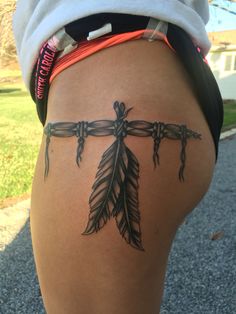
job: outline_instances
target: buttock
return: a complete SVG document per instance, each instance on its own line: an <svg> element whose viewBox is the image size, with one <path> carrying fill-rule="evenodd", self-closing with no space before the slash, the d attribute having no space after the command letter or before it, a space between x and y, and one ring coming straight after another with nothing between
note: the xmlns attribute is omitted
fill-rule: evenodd
<svg viewBox="0 0 236 314"><path fill-rule="evenodd" d="M192 89L187 73L175 54L162 42L130 41L123 44L112 47L72 65L60 73L53 81L50 89L47 116L37 169L39 184L43 183L42 198L50 199L50 187L54 187L57 193L64 193L70 195L69 208L79 208L77 223L84 243L99 243L99 247L104 245L99 240L102 235L112 230L118 246L134 249L151 251L155 249L155 243L150 240L155 228L151 220L158 221L159 232L165 234L166 230L175 230L185 217L196 205L207 190L212 176L215 160L214 145L209 128ZM123 216L127 208L128 221ZM133 222L127 227L129 220Z"/></svg>

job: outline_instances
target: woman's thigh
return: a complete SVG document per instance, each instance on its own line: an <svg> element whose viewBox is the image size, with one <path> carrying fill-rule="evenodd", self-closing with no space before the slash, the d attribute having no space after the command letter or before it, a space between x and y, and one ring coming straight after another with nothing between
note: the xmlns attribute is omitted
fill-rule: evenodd
<svg viewBox="0 0 236 314"><path fill-rule="evenodd" d="M201 139L187 139L184 181L180 181L178 175L181 159L181 141L167 138L162 139L159 149L160 163L155 169L152 158L153 150L153 138L127 135L122 142L136 158L134 163L139 163L139 174L129 173L137 180L132 186L134 198L133 207L138 204L139 215L128 219L133 223L139 219L139 237L144 250L134 248L120 232L115 217L111 216L101 228L88 235L83 234L88 223L93 185L99 176L95 177L103 154L117 139L113 136L95 137L87 136L80 166L76 166L77 137L60 138L51 136L49 149L50 167L48 176L44 181L45 153L46 142L44 134L35 171L32 189L31 216L31 227L33 246L38 276L45 305L49 314L72 313L152 314L158 313L161 300L167 259L176 230L186 216L196 205L208 189L214 168L215 156L213 141L206 122L191 88L188 77L174 53L161 42L148 42L144 40L138 40L112 47L99 52L70 67L57 76L51 85L48 106L47 122L68 122L106 120L116 120L113 104L116 100L125 103L126 108L133 107L126 118L129 121L136 120L155 121L185 126L189 129L201 134Z"/></svg>

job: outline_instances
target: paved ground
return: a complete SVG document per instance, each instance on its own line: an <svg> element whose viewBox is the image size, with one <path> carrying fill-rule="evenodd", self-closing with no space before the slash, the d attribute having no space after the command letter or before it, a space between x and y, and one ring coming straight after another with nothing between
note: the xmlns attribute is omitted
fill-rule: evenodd
<svg viewBox="0 0 236 314"><path fill-rule="evenodd" d="M221 142L218 162L214 178L209 192L192 214L188 216L185 222L178 231L169 260L168 269L166 279L164 299L161 314L236 314L236 156L236 136ZM23 203L24 207L18 217L22 230L11 227L11 213L15 214L15 209L0 212L4 218L5 223L0 226L0 305L0 314L22 313L27 314L45 314L43 306L34 265L30 236L27 206ZM212 235L218 235L218 239L211 240Z"/></svg>
<svg viewBox="0 0 236 314"><path fill-rule="evenodd" d="M183 224L179 230L173 246L169 261L163 307L161 314L236 314L236 135L230 139L223 140L220 145L219 158L214 177L209 193L205 197L199 205L188 217L185 224ZM223 232L221 239L215 240L210 240L211 236L218 232Z"/></svg>

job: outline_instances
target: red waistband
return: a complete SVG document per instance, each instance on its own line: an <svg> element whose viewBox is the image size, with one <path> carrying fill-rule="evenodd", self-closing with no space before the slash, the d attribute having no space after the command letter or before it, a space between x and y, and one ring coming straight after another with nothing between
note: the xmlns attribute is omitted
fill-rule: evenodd
<svg viewBox="0 0 236 314"><path fill-rule="evenodd" d="M70 66L79 61L103 49L125 42L131 40L136 40L142 38L148 40L148 38L144 38L144 33L146 35L153 34L153 29L145 29L141 30L113 35L101 37L90 41L85 40L79 43L77 47L72 51L58 59L53 69L50 79L50 84L56 76L61 72ZM155 36L154 40L161 40L165 42L169 47L171 49L175 52L175 51L168 41L166 35L160 32L155 32Z"/></svg>

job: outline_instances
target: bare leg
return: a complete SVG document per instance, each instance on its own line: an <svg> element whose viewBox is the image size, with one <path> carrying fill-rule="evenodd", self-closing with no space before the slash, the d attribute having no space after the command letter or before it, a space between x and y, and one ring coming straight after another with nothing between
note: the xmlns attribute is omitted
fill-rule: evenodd
<svg viewBox="0 0 236 314"><path fill-rule="evenodd" d="M139 40L119 45L102 51L72 66L60 74L52 84L49 97L47 122L53 122L109 119L114 120L113 101L118 100L133 108L129 113L129 120L161 121L167 123L183 124L202 135L202 140L189 140L186 150L185 182L179 182L178 173L180 161L180 142L164 138L160 148L160 165L154 170L152 159L153 142L148 138L126 136L125 143L138 159L140 167L139 189L138 190L143 244L145 251L136 250L126 243L119 233L114 219L110 219L99 232L86 236L82 234L87 224L89 211L88 201L102 154L114 141L114 137L87 137L80 168L75 164L76 148L76 138L51 138L50 149L50 171L48 177L44 183L44 165L45 135L42 143L36 167L32 190L31 219L31 228L35 260L44 302L48 314L107 314L150 314L159 313L163 289L163 285L168 255L177 229L186 215L196 206L207 190L213 173L215 158L214 145L206 122L192 91L186 74L174 53L161 42L150 42Z"/></svg>

